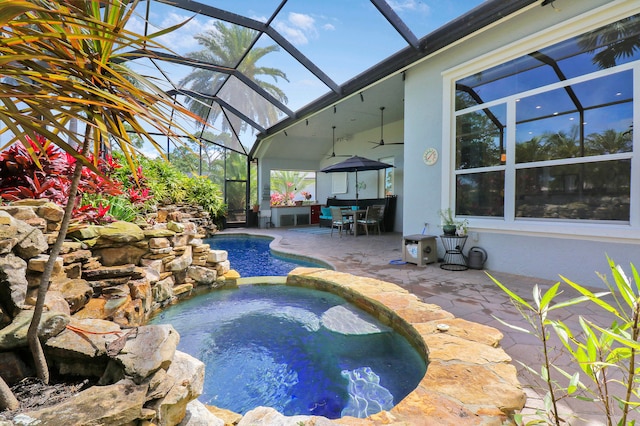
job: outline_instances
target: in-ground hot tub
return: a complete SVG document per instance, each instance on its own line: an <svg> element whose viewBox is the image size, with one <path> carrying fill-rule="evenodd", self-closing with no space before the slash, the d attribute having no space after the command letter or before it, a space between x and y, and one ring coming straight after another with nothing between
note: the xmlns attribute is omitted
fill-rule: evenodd
<svg viewBox="0 0 640 426"><path fill-rule="evenodd" d="M171 323L181 336L179 349L200 359L206 366L204 392L199 398L201 402L243 414L259 406L271 407L286 415L315 415L331 418L346 416L363 418L391 408L415 389L426 371L424 359L404 337L372 316L348 303L341 297L329 292L291 286L256 284L202 294L165 310L153 319L152 323Z"/></svg>
<svg viewBox="0 0 640 426"><path fill-rule="evenodd" d="M526 397L517 379L515 367L511 363L511 358L498 346L503 334L494 328L456 318L450 313L435 305L423 303L414 295L396 285L386 282L325 269L309 268L296 268L286 278L286 285L313 288L337 294L377 318L385 325L393 328L407 339L429 364L428 369L414 390L401 401L395 401L394 407L362 419L347 416L339 419L324 421L337 424L365 426L383 424L486 425L513 424L512 415L523 408ZM246 414L242 420L243 424L266 424L270 421L278 422L279 414L271 409L261 407Z"/></svg>

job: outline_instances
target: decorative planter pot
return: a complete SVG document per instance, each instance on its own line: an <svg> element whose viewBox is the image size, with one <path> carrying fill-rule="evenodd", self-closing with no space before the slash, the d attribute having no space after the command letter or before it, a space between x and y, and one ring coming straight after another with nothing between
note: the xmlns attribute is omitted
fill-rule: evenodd
<svg viewBox="0 0 640 426"><path fill-rule="evenodd" d="M451 236L456 235L456 233L457 227L454 225L443 225L442 227L444 235L448 235Z"/></svg>
<svg viewBox="0 0 640 426"><path fill-rule="evenodd" d="M298 206L302 206L303 201L295 201L295 205Z"/></svg>

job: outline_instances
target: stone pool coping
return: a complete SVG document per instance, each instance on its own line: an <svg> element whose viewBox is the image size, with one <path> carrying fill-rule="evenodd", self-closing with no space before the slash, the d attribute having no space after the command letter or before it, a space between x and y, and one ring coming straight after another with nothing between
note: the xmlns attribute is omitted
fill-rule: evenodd
<svg viewBox="0 0 640 426"><path fill-rule="evenodd" d="M429 363L426 373L414 391L388 411L383 411L364 419L349 417L332 420L310 416L306 418L323 420L322 424L330 424L354 426L389 425L491 425L514 424L512 415L522 409L526 400L525 394L516 376L516 369L511 363L511 358L498 346L503 334L494 328L460 319L436 305L424 303L406 290L394 284L374 279L326 269L298 267L286 277L278 277L254 279L237 279L237 285L259 283L268 284L284 283L288 285L310 288L334 293L367 312L406 337L418 351Z"/></svg>

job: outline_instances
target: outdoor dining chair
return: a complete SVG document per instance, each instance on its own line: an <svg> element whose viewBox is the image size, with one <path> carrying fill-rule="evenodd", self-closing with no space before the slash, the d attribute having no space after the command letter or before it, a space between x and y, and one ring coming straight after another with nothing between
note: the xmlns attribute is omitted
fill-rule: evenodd
<svg viewBox="0 0 640 426"><path fill-rule="evenodd" d="M365 215L364 219L360 219L356 221L356 226L360 226L364 227L366 235L368 234L369 227L376 227L379 236L381 232L380 225L383 219L385 206L383 205L373 205L368 207Z"/></svg>
<svg viewBox="0 0 640 426"><path fill-rule="evenodd" d="M347 228L349 225L349 220L342 216L342 211L340 207L331 207L332 226L331 227L331 236L333 235L333 231L336 227L339 231L340 238L342 236L342 232L343 228Z"/></svg>

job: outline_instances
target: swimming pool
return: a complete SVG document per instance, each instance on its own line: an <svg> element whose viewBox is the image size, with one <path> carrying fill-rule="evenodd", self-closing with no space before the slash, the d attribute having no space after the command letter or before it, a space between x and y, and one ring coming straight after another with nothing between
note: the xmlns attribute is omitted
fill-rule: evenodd
<svg viewBox="0 0 640 426"><path fill-rule="evenodd" d="M178 348L202 360L206 366L204 392L198 399L206 404L228 409L243 414L258 406L269 406L286 415L319 415L331 418L345 416L366 417L382 410L389 410L414 389L426 372L425 361L404 338L366 313L349 304L341 297L331 293L291 286L277 285L241 285L238 289L222 290L204 294L170 307L154 318L151 323L171 323L181 336Z"/></svg>
<svg viewBox="0 0 640 426"><path fill-rule="evenodd" d="M326 267L326 265L310 260L306 260L283 256L274 254L268 247L273 238L252 236L246 235L218 235L204 240L212 249L225 250L228 252L228 258L231 264L231 268L237 271L241 277L270 276L286 276L290 271L299 266L316 267Z"/></svg>

